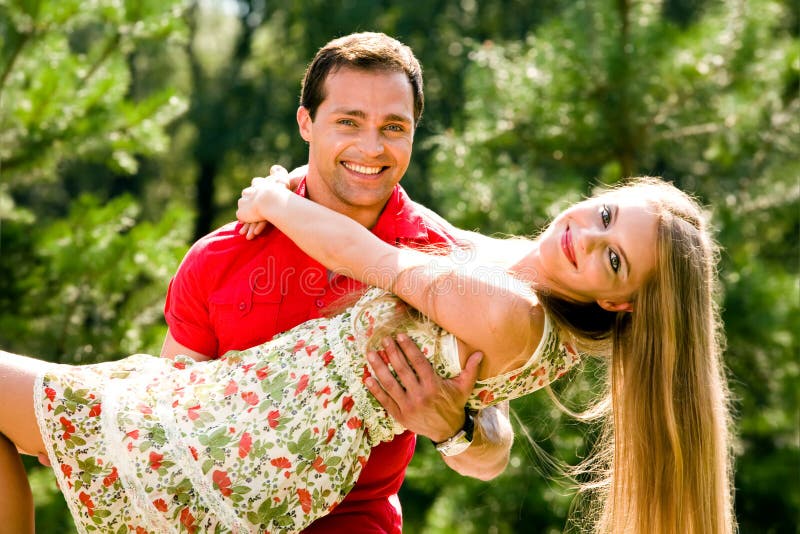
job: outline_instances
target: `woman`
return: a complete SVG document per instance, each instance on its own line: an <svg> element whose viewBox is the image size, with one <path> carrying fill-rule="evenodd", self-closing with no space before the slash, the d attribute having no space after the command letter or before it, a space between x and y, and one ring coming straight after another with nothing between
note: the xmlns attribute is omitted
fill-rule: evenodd
<svg viewBox="0 0 800 534"><path fill-rule="evenodd" d="M605 449L598 453L591 486L602 488L596 530L603 532L731 532L732 527L725 385L721 374L717 316L713 305L714 249L697 205L680 191L656 179L642 179L566 209L536 240L514 242L522 257L501 269L487 269L486 259L510 245L492 240L480 241L470 262L387 246L354 221L302 198L272 180L260 180L243 192L237 215L245 224L267 219L324 265L376 287L340 315L305 323L263 345L209 362L171 361L138 355L116 362L81 367L57 366L5 353L0 361L0 402L5 407L0 415L0 431L4 435L3 478L25 480L11 443L29 453L48 453L79 529L155 531L296 531L333 507L352 486L371 447L401 430L366 391L370 360L381 356L374 340L393 331L407 332L444 376L457 374L472 351L484 352L477 385L467 406L475 409L535 391L565 373L583 350L610 356L609 415ZM31 509L24 494L0 495L10 522L29 529L19 511ZM403 302L424 315L411 315Z"/></svg>

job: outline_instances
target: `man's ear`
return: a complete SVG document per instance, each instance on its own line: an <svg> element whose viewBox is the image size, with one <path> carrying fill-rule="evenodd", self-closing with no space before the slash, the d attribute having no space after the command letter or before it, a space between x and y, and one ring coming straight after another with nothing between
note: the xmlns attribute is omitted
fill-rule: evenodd
<svg viewBox="0 0 800 534"><path fill-rule="evenodd" d="M633 312L633 307L631 302L615 302L608 300L598 300L597 302L600 307L608 311L615 312Z"/></svg>
<svg viewBox="0 0 800 534"><path fill-rule="evenodd" d="M312 120L308 109L303 106L297 108L296 117L301 137L307 142L311 142L312 136Z"/></svg>

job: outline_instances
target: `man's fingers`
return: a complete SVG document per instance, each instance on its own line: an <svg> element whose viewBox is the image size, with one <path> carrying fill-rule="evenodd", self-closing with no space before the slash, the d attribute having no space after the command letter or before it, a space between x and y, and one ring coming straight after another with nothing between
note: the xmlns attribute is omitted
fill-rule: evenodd
<svg viewBox="0 0 800 534"><path fill-rule="evenodd" d="M367 358L373 370L373 375L377 380L382 388L396 403L403 400L406 393L404 387L392 373L387 365L376 352L371 351L367 353Z"/></svg>
<svg viewBox="0 0 800 534"><path fill-rule="evenodd" d="M468 359L464 368L458 377L454 379L459 389L463 392L467 393L471 392L477 379L480 364L483 358L483 354L480 352L474 352Z"/></svg>
<svg viewBox="0 0 800 534"><path fill-rule="evenodd" d="M414 387L418 384L419 379L415 371L410 365L405 353L400 349L395 341L391 338L386 338L382 340L384 349L387 354L390 363L394 369L399 379L407 390ZM415 344L413 350L409 348L409 352L413 353L414 351L419 352ZM398 337L399 339L402 335L401 333Z"/></svg>
<svg viewBox="0 0 800 534"><path fill-rule="evenodd" d="M399 408L397 404L384 390L376 379L372 377L368 377L364 382L367 388L384 408L390 416L397 418L399 413Z"/></svg>
<svg viewBox="0 0 800 534"><path fill-rule="evenodd" d="M432 365L413 340L407 335L402 333L397 335L397 342L400 350L410 364L419 381L424 384L431 382L435 382L439 377L435 372Z"/></svg>

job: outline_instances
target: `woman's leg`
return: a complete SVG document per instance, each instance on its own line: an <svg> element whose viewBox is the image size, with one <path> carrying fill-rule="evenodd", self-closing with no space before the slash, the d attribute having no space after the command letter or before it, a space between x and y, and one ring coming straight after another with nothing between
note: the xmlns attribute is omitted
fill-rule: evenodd
<svg viewBox="0 0 800 534"><path fill-rule="evenodd" d="M0 487L0 523L4 532L25 533L34 533L34 509L31 491L23 464L14 444L8 439L0 434Z"/></svg>
<svg viewBox="0 0 800 534"><path fill-rule="evenodd" d="M37 372L52 364L6 352L0 351L0 481L0 524L10 532L34 532L34 513L32 497L26 474L17 449L36 455L44 452L44 446L35 416L33 397L33 387Z"/></svg>
<svg viewBox="0 0 800 534"><path fill-rule="evenodd" d="M33 391L35 377L41 371L53 365L51 363L10 353L0 350L0 433L10 440L20 450L33 455L37 455L46 451L36 419L34 406Z"/></svg>

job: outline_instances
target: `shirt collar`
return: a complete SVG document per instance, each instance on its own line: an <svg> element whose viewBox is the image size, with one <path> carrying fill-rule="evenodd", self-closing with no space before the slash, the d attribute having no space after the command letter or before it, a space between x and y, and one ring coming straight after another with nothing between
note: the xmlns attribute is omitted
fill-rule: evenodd
<svg viewBox="0 0 800 534"><path fill-rule="evenodd" d="M423 219L414 208L414 204L402 187L398 184L394 188L375 225L371 230L377 237L387 242L424 239L428 238L428 229ZM307 198L306 178L303 178L296 189L296 193Z"/></svg>

